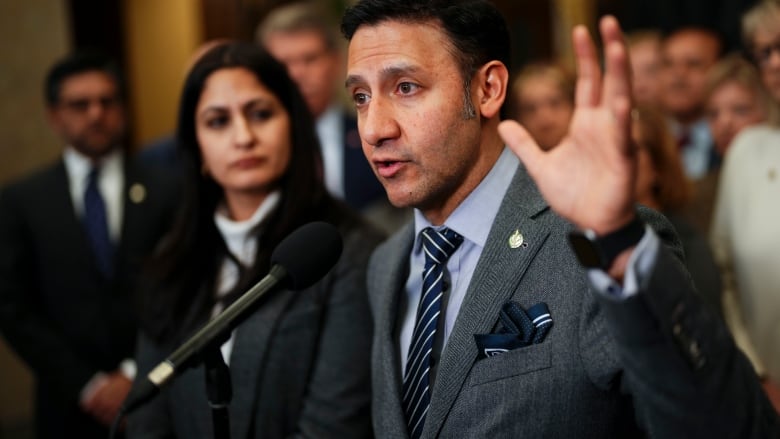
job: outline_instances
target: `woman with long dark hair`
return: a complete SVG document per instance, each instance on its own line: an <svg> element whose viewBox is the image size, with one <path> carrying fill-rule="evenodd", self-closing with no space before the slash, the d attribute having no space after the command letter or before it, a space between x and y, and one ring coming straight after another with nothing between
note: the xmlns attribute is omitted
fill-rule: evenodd
<svg viewBox="0 0 780 439"><path fill-rule="evenodd" d="M344 238L344 250L339 262L323 279L304 291L276 291L236 330L220 350L231 371L233 394L229 409L231 437L365 437L371 435L369 412L369 363L371 324L364 283L368 256L382 237L342 204L329 196L324 188L318 142L306 104L283 66L259 47L246 43L228 43L209 50L191 69L185 83L180 104L177 135L187 189L182 214L178 224L152 264L151 285L146 293L137 359L141 377L196 330L269 272L269 256L278 243L301 225L318 219L336 225ZM129 418L128 437L212 437L211 417L202 366L179 375L158 397Z"/></svg>

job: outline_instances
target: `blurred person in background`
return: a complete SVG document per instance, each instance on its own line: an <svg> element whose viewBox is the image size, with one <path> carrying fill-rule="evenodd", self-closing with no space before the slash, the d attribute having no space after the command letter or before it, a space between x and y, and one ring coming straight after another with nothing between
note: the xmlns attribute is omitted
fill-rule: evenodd
<svg viewBox="0 0 780 439"><path fill-rule="evenodd" d="M340 99L340 92L343 88L344 68L343 44L336 25L330 21L328 11L323 9L321 2L299 2L283 5L271 11L257 28L256 41L265 47L273 56L287 67L289 74L298 86L316 122L316 130L322 151L325 185L332 195L347 202L352 207L362 211L380 205L388 205L384 191L362 153L356 119Z"/></svg>
<svg viewBox="0 0 780 439"><path fill-rule="evenodd" d="M717 165L711 169L702 177L694 182L694 195L686 210L686 216L702 233L708 236L710 232L710 227L720 173L720 164L728 148L737 134L745 128L761 123L772 117L776 117L775 105L764 89L758 72L754 66L738 54L731 54L718 62L709 73L705 89L705 116L713 136Z"/></svg>
<svg viewBox="0 0 780 439"><path fill-rule="evenodd" d="M186 79L180 104L177 137L184 168L185 200L176 228L153 262L145 296L137 356L140 377L160 362L193 332L230 304L268 273L271 254L280 241L304 223L323 220L336 226L344 239L344 249L337 265L322 279L304 291L278 290L234 331L219 349L232 374L233 394L229 409L230 430L233 437L282 438L290 437L359 438L371 436L369 408L369 360L372 326L367 299L365 272L369 254L383 237L345 205L330 196L322 183L321 160L313 121L301 94L284 67L260 47L250 43L228 43L212 49L197 61ZM211 436L212 428L203 365L184 372L149 403L128 418L128 438L202 438Z"/></svg>
<svg viewBox="0 0 780 439"><path fill-rule="evenodd" d="M737 134L747 127L777 118L776 109L771 97L765 90L761 81L760 75L755 66L738 54L731 54L720 61L714 66L708 77L705 92L705 116L708 122L713 138L715 149L719 157L723 157Z"/></svg>
<svg viewBox="0 0 780 439"><path fill-rule="evenodd" d="M45 82L46 109L50 125L65 145L60 160L4 188L0 194L0 331L35 376L35 425L37 438L104 438L130 387L135 365L132 359L138 322L132 306L134 289L142 262L167 230L175 208L175 186L166 173L131 161L125 148L126 121L124 85L117 65L103 54L78 52L61 59L50 69Z"/></svg>
<svg viewBox="0 0 780 439"><path fill-rule="evenodd" d="M662 64L661 47L662 36L660 31L654 30L639 30L626 35L630 61L633 75L632 80L633 94L635 105L648 106L655 106L659 105L661 90L660 76Z"/></svg>
<svg viewBox="0 0 780 439"><path fill-rule="evenodd" d="M710 238L715 255L723 273L726 290L724 308L731 328L740 347L748 354L776 409L780 412L780 324L780 273L776 261L776 250L780 244L780 234L777 227L780 222L780 205L777 198L780 193L780 133L775 107L770 109L767 123L745 129L733 139L726 153L719 182ZM749 50L759 70L764 85L776 104L780 95L780 1L768 0L757 4L743 16L742 25L744 44Z"/></svg>
<svg viewBox="0 0 780 439"><path fill-rule="evenodd" d="M664 38L662 44L662 66L660 78L661 90L661 107L669 117L671 129L677 142L686 176L694 180L701 178L711 169L717 166L711 133L704 117L706 77L710 69L718 60L722 51L722 41L715 32L704 28L692 27L685 27L673 31Z"/></svg>
<svg viewBox="0 0 780 439"><path fill-rule="evenodd" d="M705 235L698 231L680 214L690 199L691 187L682 169L674 139L669 131L663 114L658 110L651 107L638 106L632 111L632 138L638 147L638 173L635 192L637 202L662 212L672 223L681 241L685 255L685 262L697 289L707 305L722 316L721 297L722 286L719 273Z"/></svg>
<svg viewBox="0 0 780 439"><path fill-rule="evenodd" d="M551 62L534 62L523 67L512 84L511 99L510 105L513 109L514 117L526 128L542 149L548 150L558 144L567 134L574 108L574 76L562 66Z"/></svg>

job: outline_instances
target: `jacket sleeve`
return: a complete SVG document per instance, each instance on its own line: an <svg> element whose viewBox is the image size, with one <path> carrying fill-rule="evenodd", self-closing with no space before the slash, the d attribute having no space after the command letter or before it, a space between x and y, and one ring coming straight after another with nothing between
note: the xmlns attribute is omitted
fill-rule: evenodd
<svg viewBox="0 0 780 439"><path fill-rule="evenodd" d="M297 437L363 438L372 436L370 413L370 348L372 336L372 322L369 309L366 285L366 270L370 254L379 241L379 235L357 232L351 232L345 236L344 253L336 267L319 339L317 354L299 419Z"/></svg>
<svg viewBox="0 0 780 439"><path fill-rule="evenodd" d="M166 397L166 389L162 389L162 391L127 417L127 424L126 435L127 439L154 439L173 438L174 434ZM133 386L137 386L141 380L145 380L149 371L163 360L165 354L150 340L141 332L138 337L138 344L135 357L138 371Z"/></svg>
<svg viewBox="0 0 780 439"><path fill-rule="evenodd" d="M762 438L780 435L778 417L762 390L750 363L736 346L725 324L700 300L679 257L672 253L678 246L668 224L662 219L651 215L648 219L660 235L671 239L671 246L660 246L650 273L640 285L640 293L628 299L618 301L596 294L616 342L623 371L623 385L633 397L639 424L652 437L691 437Z"/></svg>

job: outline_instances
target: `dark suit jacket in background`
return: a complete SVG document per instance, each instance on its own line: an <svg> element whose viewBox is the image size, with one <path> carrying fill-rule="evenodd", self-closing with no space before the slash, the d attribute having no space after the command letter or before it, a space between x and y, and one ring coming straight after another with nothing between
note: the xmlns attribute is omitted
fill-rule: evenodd
<svg viewBox="0 0 780 439"><path fill-rule="evenodd" d="M621 302L606 299L591 289L584 269L579 265L565 237L572 225L551 211L522 166L520 166L499 210L449 338L441 354L423 434L423 438L617 438L646 436L660 438L728 437L735 438L765 438L778 433L778 418L768 403L747 360L737 350L721 321L702 307L679 260L680 248L663 216L643 208L640 216L674 244L671 251L663 246L642 294ZM378 248L371 258L368 275L370 301L375 322L372 361L373 418L376 435L385 438L408 438L401 397L402 379L398 345L399 298L404 292L414 228L411 223ZM512 299L526 309L539 302L547 302L554 323L544 342L479 360L474 335L497 331L500 306ZM507 241L516 229L523 234L527 247L511 248Z"/></svg>
<svg viewBox="0 0 780 439"><path fill-rule="evenodd" d="M120 240L116 245L115 274L110 280L100 274L80 220L74 212L66 170L62 161L8 186L0 194L0 329L10 345L33 372L36 383L35 414L38 437L107 437L107 430L78 408L79 394L89 380L99 371L114 371L123 359L132 358L136 329L131 292L142 261L166 230L173 215L176 185L171 185L165 173L140 167L126 160L123 215ZM140 202L130 200L129 188L141 184L146 194Z"/></svg>
<svg viewBox="0 0 780 439"><path fill-rule="evenodd" d="M297 292L287 290L274 292L234 333L234 342L229 364L233 389L229 412L231 438L278 438L297 437L346 439L371 437L369 363L372 326L365 286L365 273L369 255L383 237L364 225L340 227L344 242L344 250L338 263L325 277L310 288ZM206 393L204 369L200 365L181 374L153 400L128 418L128 438L214 438L212 419ZM176 346L158 346L142 335L137 358L140 378L170 354Z"/></svg>
<svg viewBox="0 0 780 439"><path fill-rule="evenodd" d="M345 114L343 119L344 123L344 174L343 179L345 194L345 201L354 208L360 210L365 208L378 201L386 201L385 190L374 173L363 152L357 126L357 121L355 117Z"/></svg>

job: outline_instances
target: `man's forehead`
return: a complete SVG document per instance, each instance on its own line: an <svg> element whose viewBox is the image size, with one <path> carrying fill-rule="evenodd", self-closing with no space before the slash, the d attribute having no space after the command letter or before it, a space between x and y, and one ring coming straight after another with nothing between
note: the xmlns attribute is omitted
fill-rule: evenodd
<svg viewBox="0 0 780 439"><path fill-rule="evenodd" d="M96 70L92 71L86 71L69 76L62 81L60 89L60 93L76 93L92 91L98 89L104 90L109 88L113 91L116 87L116 79L111 75L103 71Z"/></svg>
<svg viewBox="0 0 780 439"><path fill-rule="evenodd" d="M398 58L412 57L421 50L428 50L431 54L442 53L442 48L449 54L452 43L443 28L435 22L412 22L392 20L387 20L374 24L361 26L355 33L349 43L347 54L348 63L352 64L357 60L367 56L382 55L393 55Z"/></svg>
<svg viewBox="0 0 780 439"><path fill-rule="evenodd" d="M347 78L344 85L348 88L354 85L363 83L369 79L367 75L375 76L381 81L401 76L418 74L423 70L421 66L405 61L400 60L396 62L391 62L384 65L374 65L370 72L354 71L348 72Z"/></svg>

